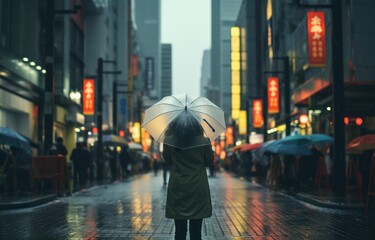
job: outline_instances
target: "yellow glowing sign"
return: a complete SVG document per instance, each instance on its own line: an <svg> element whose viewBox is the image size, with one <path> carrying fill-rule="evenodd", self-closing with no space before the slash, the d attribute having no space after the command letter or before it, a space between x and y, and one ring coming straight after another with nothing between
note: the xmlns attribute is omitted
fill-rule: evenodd
<svg viewBox="0 0 375 240"><path fill-rule="evenodd" d="M241 56L240 52L241 48L241 44L240 39L241 35L241 31L239 27L232 27L231 30L231 78L232 76L231 83L231 92L232 98L231 96L232 103L231 108L232 106L232 119L239 119L240 115L241 88L240 85Z"/></svg>
<svg viewBox="0 0 375 240"><path fill-rule="evenodd" d="M244 135L247 133L247 112L245 110L241 110L240 112L239 121L239 134Z"/></svg>

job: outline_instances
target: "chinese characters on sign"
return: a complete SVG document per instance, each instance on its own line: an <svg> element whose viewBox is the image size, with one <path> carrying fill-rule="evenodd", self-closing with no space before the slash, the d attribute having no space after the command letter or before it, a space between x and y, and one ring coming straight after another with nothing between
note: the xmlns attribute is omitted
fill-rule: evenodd
<svg viewBox="0 0 375 240"><path fill-rule="evenodd" d="M269 77L268 80L268 113L279 113L279 79L276 77Z"/></svg>
<svg viewBox="0 0 375 240"><path fill-rule="evenodd" d="M95 87L94 80L92 79L84 79L83 90L83 114L86 115L93 115L95 110Z"/></svg>
<svg viewBox="0 0 375 240"><path fill-rule="evenodd" d="M260 99L254 99L253 102L253 127L256 128L261 128L263 125L263 117L262 113L263 111L262 100Z"/></svg>
<svg viewBox="0 0 375 240"><path fill-rule="evenodd" d="M325 29L325 21L324 12L309 11L307 17L308 44L309 62L310 66L321 67L326 66L326 52Z"/></svg>

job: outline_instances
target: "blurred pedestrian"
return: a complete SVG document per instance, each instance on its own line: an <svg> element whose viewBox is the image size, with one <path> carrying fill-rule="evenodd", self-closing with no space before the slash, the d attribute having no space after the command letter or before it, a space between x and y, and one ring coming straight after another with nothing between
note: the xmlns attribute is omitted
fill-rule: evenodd
<svg viewBox="0 0 375 240"><path fill-rule="evenodd" d="M76 148L73 149L71 156L71 160L73 163L73 180L74 184L77 188L78 185L83 185L87 183L88 170L90 165L91 159L91 155L85 145L87 143L81 142L77 142L76 144Z"/></svg>
<svg viewBox="0 0 375 240"><path fill-rule="evenodd" d="M157 176L158 175L159 167L159 157L158 153L155 152L153 155L153 164L154 176Z"/></svg>
<svg viewBox="0 0 375 240"><path fill-rule="evenodd" d="M109 162L110 171L111 175L111 182L115 182L117 179L117 172L116 174L117 167L117 163L115 153L116 152L109 147L107 145L105 149L105 154Z"/></svg>
<svg viewBox="0 0 375 240"><path fill-rule="evenodd" d="M57 137L56 139L56 143L51 146L50 153L52 155L61 155L66 156L68 152L66 148L63 143L63 138L61 137Z"/></svg>
<svg viewBox="0 0 375 240"><path fill-rule="evenodd" d="M189 220L189 227L190 239L198 240L201 239L201 231L203 218L207 218L212 216L212 205L206 167L210 167L213 165L214 155L209 138L203 137L203 129L197 120L192 116L181 116L187 122L176 121L172 121L169 126L164 140L163 151L163 157L170 167L170 175L167 193L166 213L165 214L166 218L174 219L175 223L175 239L186 239L187 225ZM176 146L166 144L169 138L175 138L184 142L189 142L191 147L182 149ZM180 114L188 114L186 110ZM195 144L199 141L199 145Z"/></svg>
<svg viewBox="0 0 375 240"><path fill-rule="evenodd" d="M127 168L128 170L128 165L130 162L130 156L129 149L128 145L122 147L121 152L119 156L119 158L121 166L122 172L122 176L123 178L127 178L129 174Z"/></svg>

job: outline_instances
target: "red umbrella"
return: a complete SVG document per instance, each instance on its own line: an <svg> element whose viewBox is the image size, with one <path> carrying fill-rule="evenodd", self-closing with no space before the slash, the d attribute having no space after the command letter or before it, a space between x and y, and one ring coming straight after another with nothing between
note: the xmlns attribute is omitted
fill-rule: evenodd
<svg viewBox="0 0 375 240"><path fill-rule="evenodd" d="M375 149L375 134L367 134L369 135L365 135L357 137L350 141L346 146L347 150L355 152L360 151Z"/></svg>
<svg viewBox="0 0 375 240"><path fill-rule="evenodd" d="M256 143L254 144L247 144L241 145L240 150L241 152L254 150L259 148L262 144L263 143Z"/></svg>

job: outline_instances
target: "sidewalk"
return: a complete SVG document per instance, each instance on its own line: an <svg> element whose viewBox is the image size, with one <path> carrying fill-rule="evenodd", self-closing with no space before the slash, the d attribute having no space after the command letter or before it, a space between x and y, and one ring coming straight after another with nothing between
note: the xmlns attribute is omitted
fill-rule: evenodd
<svg viewBox="0 0 375 240"><path fill-rule="evenodd" d="M360 200L357 195L354 191L349 192L345 197L339 198L335 197L331 192L322 192L318 194L311 194L300 192L296 194L288 193L282 190L274 189L276 192L293 197L299 200L316 206L334 209L341 209L364 210L365 206ZM0 210L16 209L33 207L53 201L59 198L58 194L52 193L48 193L41 195L30 194L21 196L5 197L0 197ZM110 184L109 180L99 184L96 182L90 183L85 186L85 189L91 188L95 186L100 185ZM268 187L258 184L262 187L266 188ZM246 180L252 181L250 178ZM131 178L126 180L128 181L132 179ZM232 176L235 177L239 176Z"/></svg>

